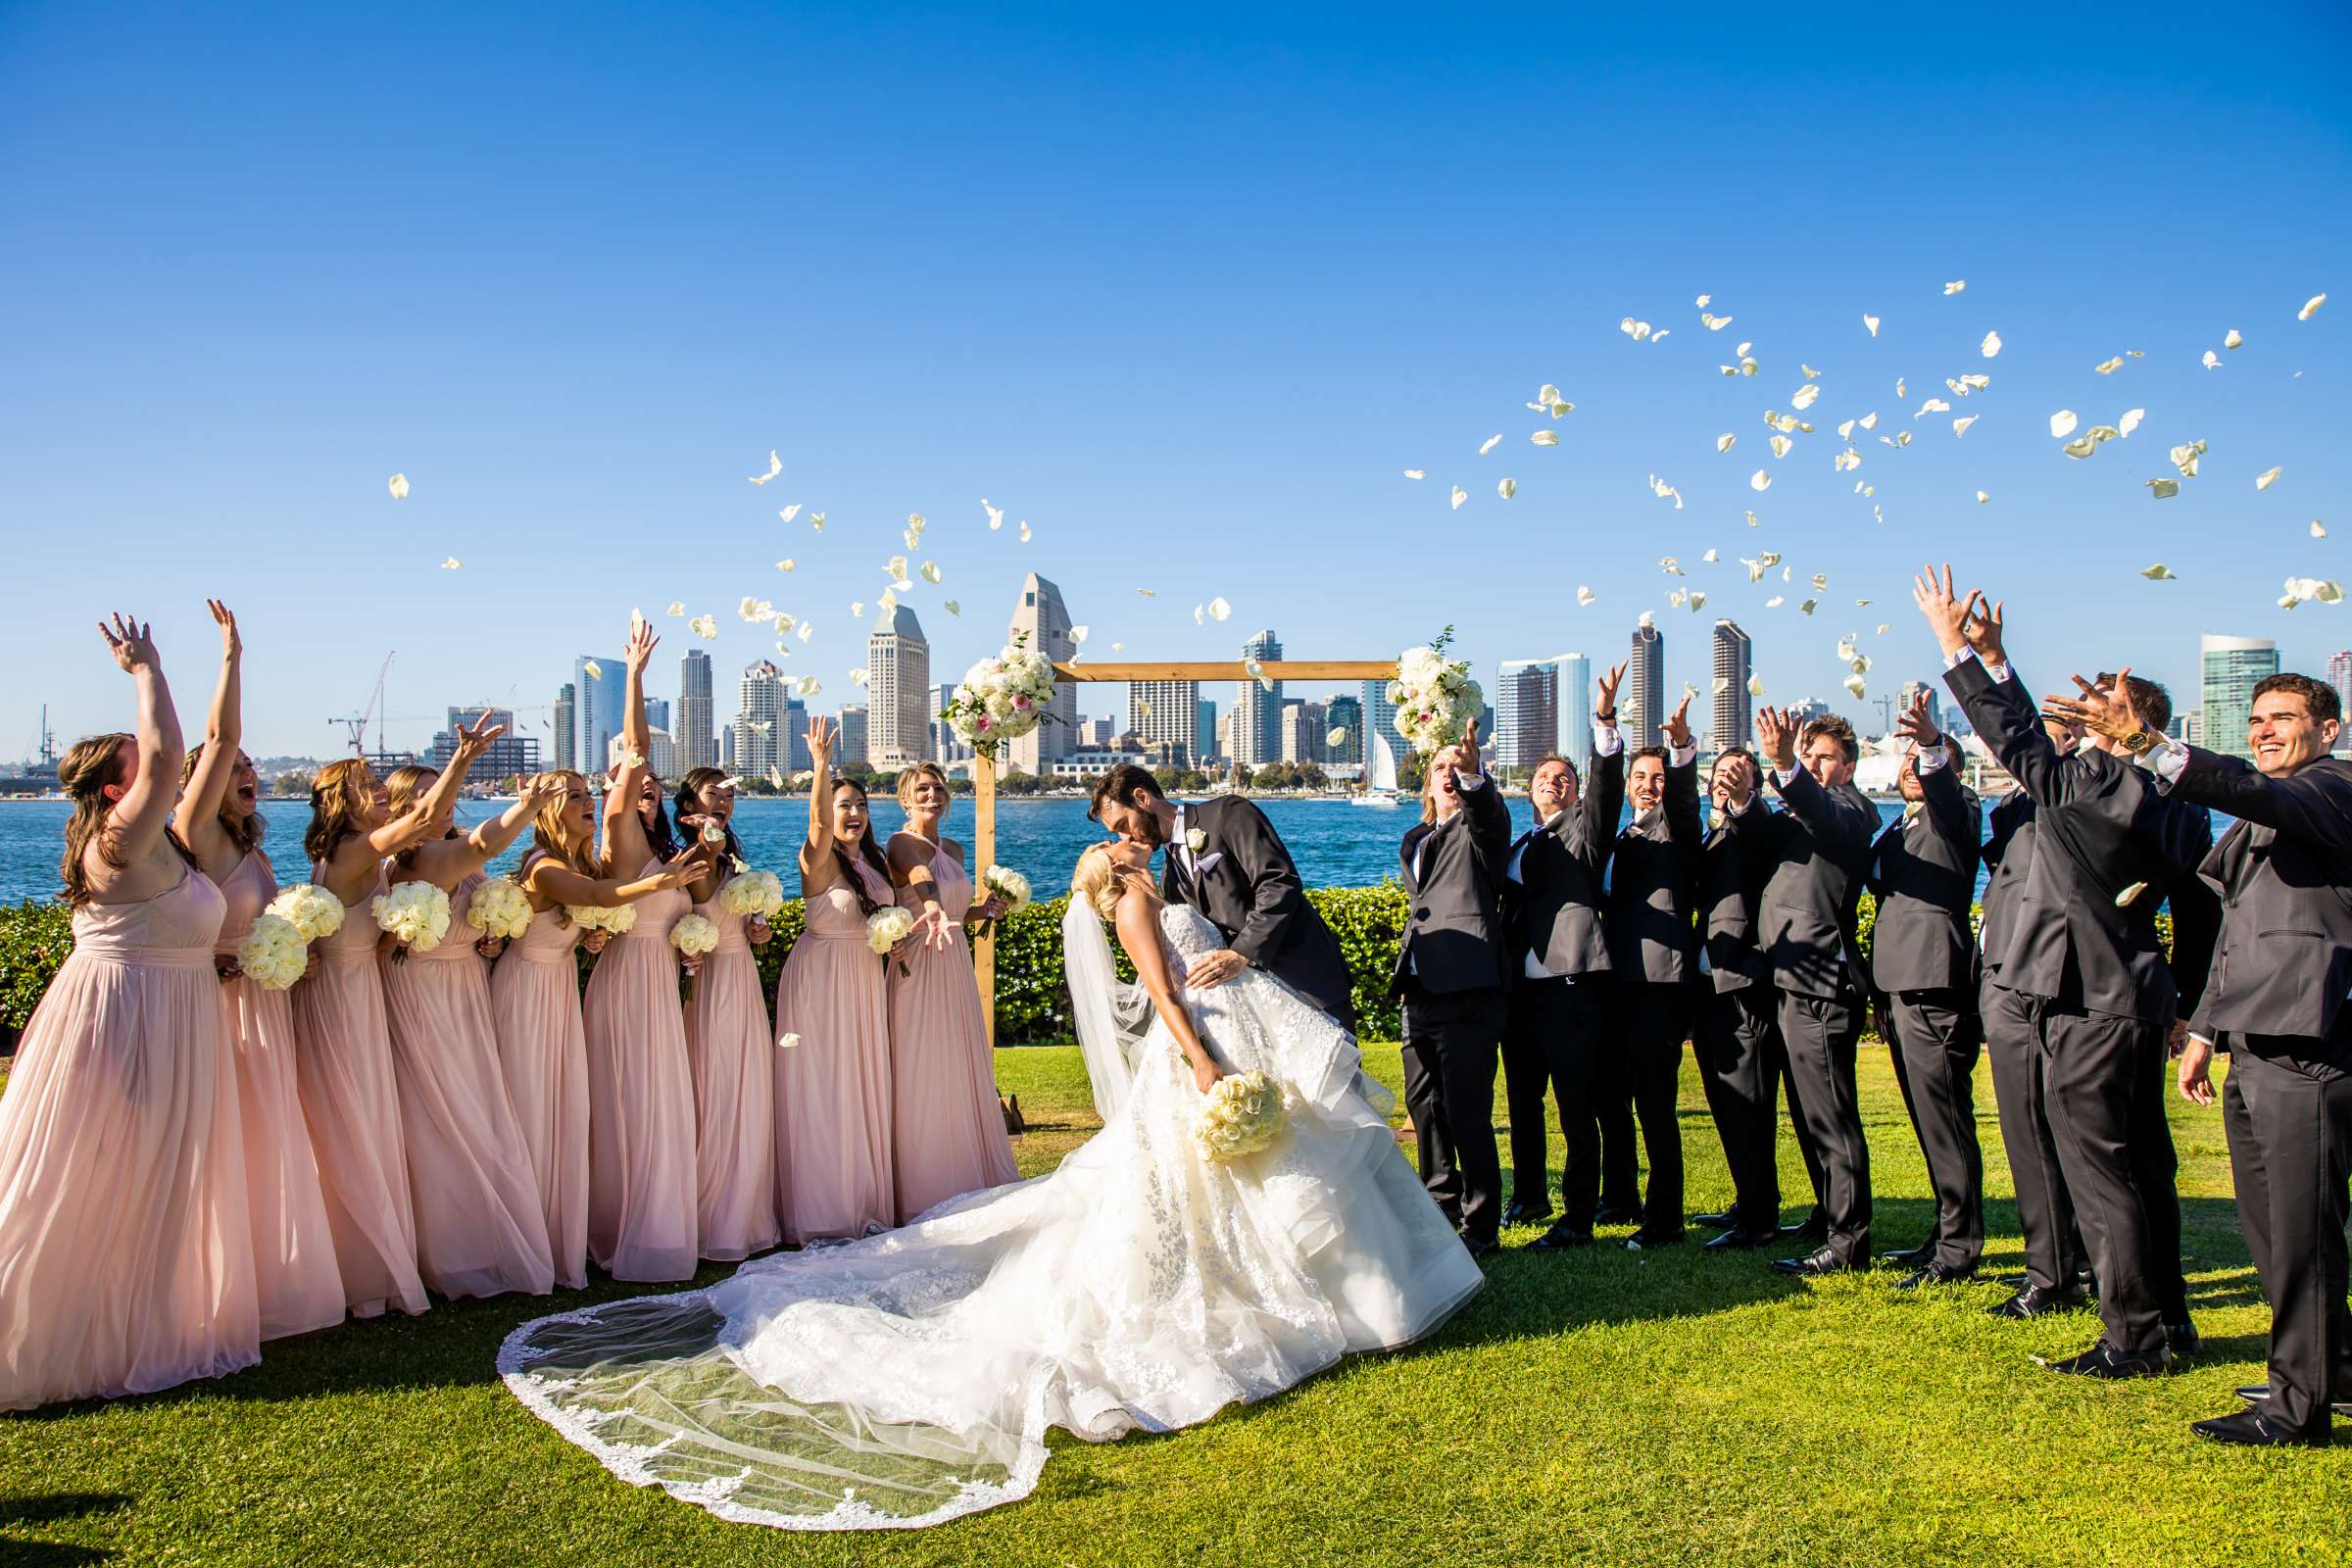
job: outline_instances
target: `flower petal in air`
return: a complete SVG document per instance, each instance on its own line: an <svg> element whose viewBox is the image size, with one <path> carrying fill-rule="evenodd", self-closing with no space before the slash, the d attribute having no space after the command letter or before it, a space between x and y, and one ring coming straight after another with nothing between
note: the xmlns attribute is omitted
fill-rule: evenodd
<svg viewBox="0 0 2352 1568"><path fill-rule="evenodd" d="M410 485L404 473L396 473L388 479L388 488L391 498L397 500L406 499L410 492Z"/></svg>

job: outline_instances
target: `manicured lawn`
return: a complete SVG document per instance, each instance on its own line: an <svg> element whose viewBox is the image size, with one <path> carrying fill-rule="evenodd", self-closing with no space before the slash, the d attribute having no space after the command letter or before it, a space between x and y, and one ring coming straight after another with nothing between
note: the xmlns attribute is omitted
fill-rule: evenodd
<svg viewBox="0 0 2352 1568"><path fill-rule="evenodd" d="M2176 1103L2195 1308L2211 1348L2180 1377L2113 1387L2061 1378L2033 1366L2029 1352L2073 1352L2096 1337L2087 1315L2020 1326L1985 1318L1992 1284L1904 1298L1887 1273L1812 1288L1774 1276L1763 1257L1604 1249L1554 1256L1505 1251L1481 1298L1423 1348L1348 1363L1284 1396L1185 1433L1097 1447L1063 1440L1032 1499L927 1533L809 1538L738 1525L613 1480L510 1397L491 1371L497 1343L547 1303L506 1298L343 1328L270 1347L265 1366L224 1381L136 1400L0 1419L0 1562L522 1563L2249 1563L2344 1561L2352 1529L2352 1440L2328 1453L2252 1453L2194 1443L2185 1423L2232 1408L2231 1385L2259 1379L2266 1317L2236 1226L2218 1114ZM1919 1241L1931 1217L1924 1171L1882 1051L1865 1053L1882 1248ZM1024 1174L1048 1169L1094 1126L1074 1050L1003 1052L1000 1075L1038 1125L1019 1149ZM1682 1095L1693 1211L1731 1196L1692 1068ZM1994 1192L1992 1268L2017 1266L2014 1221L1986 1079L1979 1073L1980 1125ZM1396 1050L1378 1048L1374 1068L1395 1086ZM1786 1190L1803 1182L1784 1129Z"/></svg>

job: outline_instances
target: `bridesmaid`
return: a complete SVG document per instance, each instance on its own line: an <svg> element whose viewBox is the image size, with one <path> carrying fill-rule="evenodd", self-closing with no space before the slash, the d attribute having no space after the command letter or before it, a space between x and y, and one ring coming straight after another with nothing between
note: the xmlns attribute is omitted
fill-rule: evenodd
<svg viewBox="0 0 2352 1568"><path fill-rule="evenodd" d="M811 717L807 737L813 763L808 833L799 851L807 928L785 960L774 1004L781 1049L775 1054L779 1204L786 1240L794 1244L869 1235L898 1221L891 1152L891 1071L885 962L866 948L866 920L892 901L888 864L871 835L866 795L856 783L830 774L836 728L822 715Z"/></svg>
<svg viewBox="0 0 2352 1568"><path fill-rule="evenodd" d="M490 1000L503 1076L532 1166L559 1285L573 1290L586 1286L590 1117L586 1082L586 1048L575 949L581 934L565 911L568 906L613 907L688 884L701 871L701 862L673 861L652 877L623 881L603 877L597 850L595 797L584 775L567 770L545 775L551 784L535 815L533 847L516 875L536 914L520 941L510 945L490 975ZM595 932L588 945L601 950L604 935Z"/></svg>
<svg viewBox="0 0 2352 1568"><path fill-rule="evenodd" d="M940 835L950 799L947 777L938 764L922 760L900 772L896 791L907 824L888 841L888 858L901 903L917 913L925 931L941 937L910 955L906 976L891 972L889 986L892 1136L898 1218L904 1224L936 1204L970 1192L1017 1180L1017 1172L993 1076L993 1057L963 921L1000 917L1004 905L995 894L975 906L962 846Z"/></svg>
<svg viewBox="0 0 2352 1568"><path fill-rule="evenodd" d="M212 949L225 909L220 894L168 828L183 748L176 714L147 626L119 614L101 632L137 692L136 730L79 741L61 763L58 778L74 803L61 869L75 944L27 1023L0 1109L0 1409L149 1392L256 1364L260 1333L233 1066L223 1032Z"/></svg>
<svg viewBox="0 0 2352 1568"><path fill-rule="evenodd" d="M314 945L319 969L292 991L299 1053L297 1084L319 1171L346 1303L357 1317L374 1317L393 1306L414 1316L429 1304L417 1269L416 1229L383 986L375 956L380 934L368 903L386 888L383 859L425 840L492 733L485 717L474 731L461 730L453 763L420 802L397 819L388 811L386 792L364 758L345 759L320 769L312 786L313 816L304 840L313 881L343 903L347 914L339 931Z"/></svg>
<svg viewBox="0 0 2352 1568"><path fill-rule="evenodd" d="M490 1297L514 1291L542 1296L554 1288L554 1263L536 1175L502 1076L485 968L466 920L467 901L484 879L481 868L517 838L546 795L542 776L533 776L504 813L462 834L452 820L454 794L436 816L433 837L395 856L390 880L426 882L450 895L451 926L446 938L431 950L408 956L395 948L380 960L416 1229L418 1272L428 1288L447 1298ZM385 782L392 811L404 812L440 779L433 769L414 764L396 769Z"/></svg>
<svg viewBox="0 0 2352 1568"><path fill-rule="evenodd" d="M639 901L636 925L612 941L596 961L583 1004L590 1116L589 1252L616 1280L680 1281L693 1275L698 1250L694 1094L686 1053L678 956L669 940L671 928L692 909L692 897L682 889L658 892ZM605 807L604 875L641 879L653 875L673 853L658 781L644 763L650 736L644 706L643 670L659 638L638 618L625 651L627 674L623 712L624 760L614 769Z"/></svg>
<svg viewBox="0 0 2352 1568"><path fill-rule="evenodd" d="M290 993L264 988L236 971L235 952L279 888L263 847L267 824L258 809L258 783L253 764L241 750L241 642L233 615L218 602L207 602L222 635L222 659L205 742L185 759L174 819L197 864L220 889L227 910L215 950L225 1035L234 1063L263 1341L272 1340L339 1324L344 1317L344 1298L318 1169L296 1086L297 1049Z"/></svg>

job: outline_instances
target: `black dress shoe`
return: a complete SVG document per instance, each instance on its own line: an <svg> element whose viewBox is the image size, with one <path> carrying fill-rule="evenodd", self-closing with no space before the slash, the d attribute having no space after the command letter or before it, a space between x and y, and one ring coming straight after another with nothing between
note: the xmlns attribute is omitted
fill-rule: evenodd
<svg viewBox="0 0 2352 1568"><path fill-rule="evenodd" d="M1504 1207L1499 1222L1504 1228L1541 1223L1551 1218L1553 1211L1548 1202L1538 1205L1530 1205L1514 1200Z"/></svg>
<svg viewBox="0 0 2352 1568"><path fill-rule="evenodd" d="M1642 1216L1639 1208L1603 1203L1598 1209L1594 1217L1594 1224L1599 1225L1639 1224Z"/></svg>
<svg viewBox="0 0 2352 1568"><path fill-rule="evenodd" d="M2089 1349L2075 1356L2056 1359L2034 1357L2034 1362L2053 1372L2111 1380L2160 1376L2172 1370L2170 1350L2127 1351L2114 1348L2102 1341Z"/></svg>
<svg viewBox="0 0 2352 1568"><path fill-rule="evenodd" d="M1695 1227L1714 1230L1726 1230L1736 1228L1740 1218L1737 1208L1717 1212L1703 1213L1692 1216L1690 1222Z"/></svg>
<svg viewBox="0 0 2352 1568"><path fill-rule="evenodd" d="M1474 1259L1481 1259L1497 1254L1500 1250L1499 1242L1493 1238L1474 1237L1466 1233L1457 1233L1465 1249Z"/></svg>
<svg viewBox="0 0 2352 1568"><path fill-rule="evenodd" d="M2250 1403L2261 1403L2271 1396L2271 1384L2265 1383L2241 1386L2233 1391L2236 1396ZM2330 1407L2334 1415L2352 1418L2352 1399L2332 1401Z"/></svg>
<svg viewBox="0 0 2352 1568"><path fill-rule="evenodd" d="M1567 1221L1563 1220L1554 1224L1533 1243L1529 1244L1529 1250L1546 1252L1564 1250L1591 1246L1594 1240L1591 1231L1577 1228Z"/></svg>
<svg viewBox="0 0 2352 1568"><path fill-rule="evenodd" d="M1931 1244L1918 1247L1889 1250L1881 1254L1881 1260L1893 1267L1920 1268L1934 1261L1935 1250Z"/></svg>
<svg viewBox="0 0 2352 1568"><path fill-rule="evenodd" d="M1704 1244L1703 1250L1712 1252L1756 1250L1775 1243L1779 1238L1778 1229L1751 1230L1735 1227L1725 1231Z"/></svg>
<svg viewBox="0 0 2352 1568"><path fill-rule="evenodd" d="M1988 1315L2015 1320L2027 1320L2085 1309L2088 1302L2077 1292L2048 1290L2029 1285L2005 1300L1986 1310Z"/></svg>
<svg viewBox="0 0 2352 1568"><path fill-rule="evenodd" d="M2191 1424L2190 1430L2199 1437L2228 1444L2243 1446L2327 1447L2331 1444L2331 1433L2325 1425L2307 1436L2276 1424L2256 1410L2249 1409Z"/></svg>
<svg viewBox="0 0 2352 1568"><path fill-rule="evenodd" d="M2202 1348L2202 1340L2193 1322L2185 1318L2177 1322L2165 1322L2163 1332L2168 1350L2178 1359L2198 1353Z"/></svg>
<svg viewBox="0 0 2352 1568"><path fill-rule="evenodd" d="M1900 1290L1915 1291L1926 1286L1967 1283L1975 1278L1974 1269L1956 1267L1930 1261L1898 1283L1895 1288Z"/></svg>
<svg viewBox="0 0 2352 1568"><path fill-rule="evenodd" d="M1778 1232L1781 1236L1826 1244L1829 1236L1829 1225L1826 1216L1816 1211L1800 1224L1781 1226Z"/></svg>
<svg viewBox="0 0 2352 1568"><path fill-rule="evenodd" d="M1670 1232L1655 1231L1643 1226L1625 1242L1626 1250L1636 1251L1647 1250L1681 1244L1685 1239L1684 1231L1678 1230Z"/></svg>
<svg viewBox="0 0 2352 1568"><path fill-rule="evenodd" d="M1775 1259L1772 1266L1780 1272L1804 1277L1818 1277L1847 1272L1861 1272L1863 1266L1840 1259L1831 1247L1825 1246L1806 1256Z"/></svg>

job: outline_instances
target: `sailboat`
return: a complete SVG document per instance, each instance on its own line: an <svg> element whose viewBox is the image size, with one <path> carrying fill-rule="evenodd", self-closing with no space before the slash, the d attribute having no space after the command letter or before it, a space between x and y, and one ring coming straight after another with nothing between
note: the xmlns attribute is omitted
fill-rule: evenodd
<svg viewBox="0 0 2352 1568"><path fill-rule="evenodd" d="M1388 736L1377 727L1367 735L1367 788L1362 792L1348 797L1349 804L1360 807L1395 808L1401 800L1397 785L1397 770L1394 748Z"/></svg>

